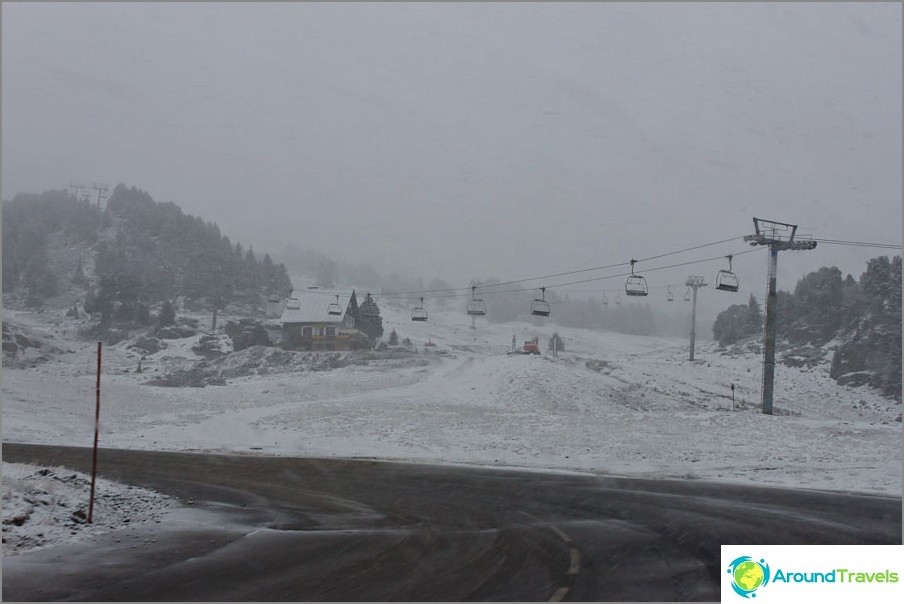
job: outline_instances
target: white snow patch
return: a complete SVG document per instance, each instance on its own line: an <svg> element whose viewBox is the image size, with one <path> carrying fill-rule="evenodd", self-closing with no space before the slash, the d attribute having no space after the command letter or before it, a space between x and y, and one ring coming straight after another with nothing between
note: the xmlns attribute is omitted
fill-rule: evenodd
<svg viewBox="0 0 904 604"><path fill-rule="evenodd" d="M2 542L3 556L11 556L36 549L94 536L120 528L157 522L177 506L173 499L152 491L99 478L95 481L95 498L91 524L87 523L90 494L90 476L63 468L47 468L26 464L17 464L2 462Z"/></svg>

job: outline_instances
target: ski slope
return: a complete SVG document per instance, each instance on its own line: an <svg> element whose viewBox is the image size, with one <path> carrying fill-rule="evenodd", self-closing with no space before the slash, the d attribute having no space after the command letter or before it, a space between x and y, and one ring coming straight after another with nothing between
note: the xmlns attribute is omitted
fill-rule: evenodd
<svg viewBox="0 0 904 604"><path fill-rule="evenodd" d="M408 307L380 300L386 340L394 327L400 339L411 338L412 349L360 363L318 370L263 367L257 374L227 379L225 387L171 388L144 384L175 362L196 358L190 347L199 337L178 340L143 361L143 374L134 373L139 356L126 342L103 349L100 447L225 452L244 454L372 458L454 464L472 464L654 478L703 480L901 495L902 460L901 405L866 388L841 387L828 377L827 364L805 369L776 366L775 416L759 413L761 356L722 354L712 342L698 340L695 362L689 361L686 339L636 336L556 327L554 315L538 327L529 322L494 324L478 319L474 330L463 308L429 308L428 322L410 322ZM63 318L6 311L3 319L51 341L64 352L32 368L3 370L3 441L90 446L93 438L96 344L77 340ZM519 343L538 335L543 356L509 355L513 333ZM553 357L546 344L555 330L564 338L565 350ZM730 384L736 385L733 411Z"/></svg>

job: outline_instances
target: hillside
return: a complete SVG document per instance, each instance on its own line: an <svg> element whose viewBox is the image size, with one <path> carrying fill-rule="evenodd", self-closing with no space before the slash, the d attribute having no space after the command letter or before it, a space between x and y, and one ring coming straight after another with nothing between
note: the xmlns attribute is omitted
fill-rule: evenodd
<svg viewBox="0 0 904 604"><path fill-rule="evenodd" d="M384 299L380 304L385 330L413 343L382 351L312 353L257 346L231 353L227 334L216 334L221 354L203 355L203 333L168 339L156 353L141 349L139 335L104 349L101 447L212 451L251 454L370 458L544 469L645 477L718 481L901 494L901 404L869 387L837 384L829 375L830 359L796 367L782 363L776 370L775 416L762 415L759 406L761 355L744 347L720 349L716 343L698 343L696 363L687 361L687 340L558 327L550 321L538 326L523 320L502 325L479 320L475 330L461 308L432 309L427 323L411 322L408 306ZM35 341L46 341L60 351L46 353L47 360L7 370L3 386L5 440L90 446L93 428L96 346L76 340L77 320L60 313L9 311L4 315L11 328ZM519 342L538 335L542 356L509 355L513 334ZM151 385L184 371L199 378L196 389ZM553 357L546 345L554 332L560 333L565 349ZM185 311L179 318L209 326L209 316Z"/></svg>
<svg viewBox="0 0 904 604"><path fill-rule="evenodd" d="M812 365L831 357L830 375L841 384L870 385L901 401L902 346L901 315L902 270L901 257L880 256L869 260L865 270L857 281L850 275L843 279L838 267L825 267L801 277L792 292L779 291L776 303L778 345L791 363ZM713 326L714 336L721 345L729 345L753 336L761 336L764 324L762 311L752 294L747 305L734 305L719 314Z"/></svg>
<svg viewBox="0 0 904 604"><path fill-rule="evenodd" d="M275 263L268 254L259 259L252 249L230 241L214 223L184 213L175 203L156 203L148 193L119 184L102 210L86 201L79 201L64 191L49 191L38 195L22 194L3 204L3 291L7 307L76 306L76 310L92 315L104 326L150 322L150 306L178 298L191 307L208 310L241 303L252 309L261 309L268 294L286 296L293 288L284 265Z"/></svg>

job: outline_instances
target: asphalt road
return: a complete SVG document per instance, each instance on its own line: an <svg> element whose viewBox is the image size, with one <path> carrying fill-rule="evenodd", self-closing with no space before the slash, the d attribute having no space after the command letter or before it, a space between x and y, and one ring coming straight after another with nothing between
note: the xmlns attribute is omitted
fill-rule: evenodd
<svg viewBox="0 0 904 604"><path fill-rule="evenodd" d="M726 485L691 481L659 481L380 462L115 450L100 450L98 475L172 494L215 521L123 529L94 541L65 545L3 560L3 600L226 601L496 600L513 601L719 601L720 544L900 544L902 536L901 498ZM91 449L2 444L4 461L60 465L90 473Z"/></svg>

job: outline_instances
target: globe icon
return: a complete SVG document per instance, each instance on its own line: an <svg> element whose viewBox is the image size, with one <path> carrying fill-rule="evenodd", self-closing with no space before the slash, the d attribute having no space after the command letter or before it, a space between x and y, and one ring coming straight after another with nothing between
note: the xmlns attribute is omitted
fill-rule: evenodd
<svg viewBox="0 0 904 604"><path fill-rule="evenodd" d="M735 584L745 591L750 592L755 590L763 584L764 578L764 573L762 567L754 561L748 560L740 564L735 568L733 576Z"/></svg>

